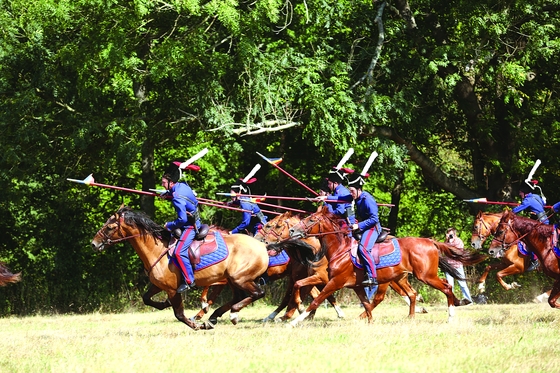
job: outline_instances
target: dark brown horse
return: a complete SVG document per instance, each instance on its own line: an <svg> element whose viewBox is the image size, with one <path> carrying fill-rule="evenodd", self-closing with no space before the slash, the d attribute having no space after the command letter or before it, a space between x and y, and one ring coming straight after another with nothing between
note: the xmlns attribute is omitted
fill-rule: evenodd
<svg viewBox="0 0 560 373"><path fill-rule="evenodd" d="M560 308L560 304L556 302L560 295L560 259L555 255L552 243L553 231L554 227L552 225L544 224L538 221L516 215L511 210L506 210L503 214L489 249L490 255L497 256L519 240L524 242L529 250L536 254L541 264L544 273L555 280L548 301L549 305L554 308ZM508 231L512 231L515 237L514 241L510 241L507 236Z"/></svg>
<svg viewBox="0 0 560 373"><path fill-rule="evenodd" d="M401 252L401 262L396 265L377 269L379 287L372 304L369 303L361 282L364 276L364 271L355 267L351 259L351 239L345 231L341 231L338 221L334 215L323 210L302 219L298 225L291 229L291 237L304 237L310 235L318 237L321 242L321 250L316 253L312 247L303 245L296 240L291 240L278 244L268 246L277 249L283 247L287 250L296 250L311 266L313 261L326 256L329 262L329 281L319 295L300 316L293 320L290 325L295 326L322 303L325 297L344 287L350 287L355 291L365 309L368 321L372 320L372 311L383 299L390 282L395 281L403 289L410 299L411 303L409 317L414 317L416 294L407 281L408 274L412 273L421 281L439 290L445 294L447 299L449 320L453 319L455 312L454 308L459 302L453 293L450 284L438 277L438 266L459 277L455 270L444 261L440 264L440 253L467 265L475 264L485 259L483 255L465 252L449 245L426 238L405 237L397 239Z"/></svg>
<svg viewBox="0 0 560 373"><path fill-rule="evenodd" d="M182 280L181 272L166 255L170 236L168 232L160 226L152 221L143 213L134 211L127 207L122 206L119 210L111 216L94 237L91 244L94 250L100 251L110 244L125 240L129 241L142 261L150 279L151 285L148 290L143 296L144 303L160 310L169 307L173 307L176 318L193 329L208 329L214 327L209 323L199 324L185 317L183 304L181 295L175 291ZM205 287L224 280L228 281L234 289L234 298L226 306L230 313L230 318L233 324L237 323L239 310L258 299L264 297L264 291L257 286L254 280L266 271L268 263L268 257L265 245L252 237L241 234L223 236L228 252L227 257L220 262L195 272L195 279L198 286ZM151 298L162 291L166 291L168 299L163 302L156 302ZM216 235L220 233L211 231L208 235Z"/></svg>
<svg viewBox="0 0 560 373"><path fill-rule="evenodd" d="M10 269L2 263L0 261L0 286L5 286L10 283L15 283L21 280L21 273L15 273L17 274L12 273Z"/></svg>
<svg viewBox="0 0 560 373"><path fill-rule="evenodd" d="M485 269L478 281L479 285L478 289L481 294L485 291L485 282L488 275L491 270L498 270L496 277L501 286L506 290L510 290L521 287L516 281L509 284L504 281L502 277L523 273L529 265L529 257L519 253L513 232L509 231L505 241L510 242L514 242L514 244L508 247L499 258L500 262L490 263ZM482 211L477 214L474 223L471 241L471 246L478 250L482 249L482 245L486 241L488 237L493 236L496 232L503 213L483 213Z"/></svg>

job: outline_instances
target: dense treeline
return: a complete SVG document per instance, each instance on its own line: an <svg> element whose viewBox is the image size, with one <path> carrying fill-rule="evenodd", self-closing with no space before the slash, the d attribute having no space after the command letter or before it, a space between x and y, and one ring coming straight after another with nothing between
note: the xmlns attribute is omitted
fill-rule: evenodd
<svg viewBox="0 0 560 373"><path fill-rule="evenodd" d="M201 197L214 198L261 160L255 152L284 159L282 166L315 189L320 179L350 146L357 151L347 165L360 169L373 149L379 152L368 187L380 201L397 205L390 211L382 211L383 223L399 235L430 236L442 239L446 226L456 225L467 241L476 207L460 201L465 198L484 197L493 200L515 200L517 187L537 158L543 161L536 175L551 203L560 198L556 152L558 141L558 80L560 1L415 1L256 1L104 1L0 0L0 145L0 228L2 235L0 258L24 278L20 283L0 289L0 313L78 312L104 308L117 309L138 301L146 281L138 259L127 244L117 245L101 255L93 253L88 244L96 231L121 202L145 211L161 224L174 215L168 203L151 198L69 183L66 178L83 178L92 172L99 183L145 190L157 187L163 167L172 159L184 160L206 146L211 152L199 162L202 170L186 177ZM262 165L253 193L305 196L307 192L270 166ZM239 217L234 213L206 207L202 212L204 220L230 228ZM315 206L304 203L293 205L311 211Z"/></svg>

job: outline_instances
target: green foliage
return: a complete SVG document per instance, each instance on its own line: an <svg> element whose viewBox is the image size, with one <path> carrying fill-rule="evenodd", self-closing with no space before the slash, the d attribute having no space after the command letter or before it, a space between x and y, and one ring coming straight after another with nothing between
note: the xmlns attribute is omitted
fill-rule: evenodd
<svg viewBox="0 0 560 373"><path fill-rule="evenodd" d="M401 172L405 171L398 216L398 235L442 237L446 226L456 225L465 241L472 222L469 207L440 180L411 162L409 148L419 149L446 177L478 195L511 198L512 185L526 175L538 157L543 163L537 174L549 199L560 194L556 156L559 137L559 31L558 2L456 2L425 0L410 5L417 27L411 30L400 13L386 7L381 17L386 40L378 51L377 1L308 1L290 4L277 0L244 3L228 0L175 0L165 3L150 0L118 1L82 0L76 2L0 0L0 170L0 228L4 238L0 247L0 258L25 277L23 282L4 288L0 310L13 313L80 312L114 304L117 309L146 287L139 259L127 245L119 245L101 254L92 253L88 244L98 228L122 202L139 209L146 206L139 196L69 183L66 178L83 178L92 173L98 182L138 189L157 188L162 170L171 159L186 159L206 146L211 152L198 162L203 171L185 176L200 196L212 198L262 160L255 153L284 158L283 168L316 190L320 180L350 146L357 150L347 166L360 170L373 149L379 152L366 188L381 202L390 203ZM253 193L303 196L307 192L273 167L263 164ZM200 208L203 220L231 228L239 218L237 213L204 206ZM235 135L252 125L298 123L287 130L250 136ZM163 224L175 214L166 201L154 200L154 220ZM312 211L316 206L307 202L285 202L286 205ZM393 130L391 137L376 137L379 129ZM378 53L377 64L369 71L374 54Z"/></svg>

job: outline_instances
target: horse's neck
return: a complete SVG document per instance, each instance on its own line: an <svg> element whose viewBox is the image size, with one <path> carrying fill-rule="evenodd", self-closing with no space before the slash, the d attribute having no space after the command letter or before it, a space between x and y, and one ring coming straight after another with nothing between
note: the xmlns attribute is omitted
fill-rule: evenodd
<svg viewBox="0 0 560 373"><path fill-rule="evenodd" d="M150 235L140 235L129 240L134 249L146 268L149 269L156 264L161 259L162 255L167 249L167 248L161 240L156 240ZM137 232L137 234L141 232Z"/></svg>
<svg viewBox="0 0 560 373"><path fill-rule="evenodd" d="M319 240L321 244L325 249L325 255L329 260L340 252L345 251L350 247L347 242L341 234L330 233L321 237Z"/></svg>

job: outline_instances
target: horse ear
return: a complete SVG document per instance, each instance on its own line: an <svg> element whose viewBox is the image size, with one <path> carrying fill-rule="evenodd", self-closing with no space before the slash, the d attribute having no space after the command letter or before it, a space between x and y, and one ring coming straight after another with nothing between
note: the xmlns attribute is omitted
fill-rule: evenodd
<svg viewBox="0 0 560 373"><path fill-rule="evenodd" d="M123 202L119 208L119 210L123 209L125 206Z"/></svg>

